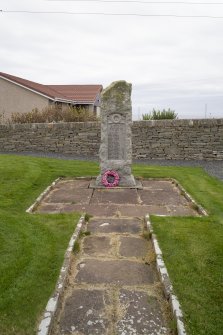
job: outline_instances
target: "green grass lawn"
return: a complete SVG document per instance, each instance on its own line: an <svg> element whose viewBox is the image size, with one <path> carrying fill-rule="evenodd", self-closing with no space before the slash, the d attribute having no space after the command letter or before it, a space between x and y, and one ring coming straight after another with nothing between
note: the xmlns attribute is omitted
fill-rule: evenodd
<svg viewBox="0 0 223 335"><path fill-rule="evenodd" d="M0 155L0 334L23 334L30 335L35 333L38 320L55 285L63 259L64 253L79 216L78 214L41 215L31 215L24 212L48 185L59 176L85 176L98 174L98 164L91 162L67 161L43 158L35 158L10 155ZM166 264L176 292L183 307L188 335L196 334L215 335L222 335L223 323L223 294L222 290L223 258L223 183L208 176L201 168L161 167L138 165L133 168L134 174L145 178L152 177L172 177L178 180L182 185L209 213L210 217L182 218L152 217L152 221L163 251Z"/></svg>
<svg viewBox="0 0 223 335"><path fill-rule="evenodd" d="M30 335L35 333L37 322L54 288L68 243L79 217L79 214L39 215L31 215L24 212L48 185L59 176L79 176L98 173L96 164L47 159L16 156L0 155L0 334L4 335L13 334L19 335L24 334Z"/></svg>
<svg viewBox="0 0 223 335"><path fill-rule="evenodd" d="M160 217L152 216L151 219L161 247L166 265L176 293L180 301L183 311L188 335L219 335L223 333L223 182L211 177L200 168L164 167L146 167L143 169L137 165L134 170L135 173L144 177L171 177L176 179L190 194L200 204L208 211L209 217Z"/></svg>

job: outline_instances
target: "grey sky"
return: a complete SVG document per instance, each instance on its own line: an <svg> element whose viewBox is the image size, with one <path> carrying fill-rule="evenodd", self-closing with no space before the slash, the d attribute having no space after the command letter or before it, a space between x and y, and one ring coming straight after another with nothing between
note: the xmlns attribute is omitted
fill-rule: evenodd
<svg viewBox="0 0 223 335"><path fill-rule="evenodd" d="M191 18L113 16L10 13L4 12L0 14L0 37L1 41L0 64L0 71L45 84L101 84L105 87L115 80L124 79L133 84L133 115L136 120L143 113L149 112L154 108L171 108L175 110L180 118L205 118L205 103L207 107L206 117L223 117L223 19ZM158 4L134 3L108 3L89 1L67 1L1 0L0 7L3 11L17 10L44 11L89 12L120 13L192 15L223 16L223 0L221 5ZM211 1L201 0L206 3Z"/></svg>

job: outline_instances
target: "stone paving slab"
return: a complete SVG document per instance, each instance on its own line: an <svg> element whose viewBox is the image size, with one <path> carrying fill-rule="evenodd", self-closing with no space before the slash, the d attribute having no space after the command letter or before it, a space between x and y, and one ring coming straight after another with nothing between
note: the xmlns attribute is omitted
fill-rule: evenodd
<svg viewBox="0 0 223 335"><path fill-rule="evenodd" d="M51 335L144 335L170 335L170 331L165 326L167 321L163 319L163 312L159 301L156 297L162 294L157 283L158 277L154 265L149 265L146 260L151 254L151 243L144 239L142 235L144 225L143 220L130 218L104 218L98 217L91 218L86 228L91 234L82 238L79 256L75 257L69 280L70 285L63 302Z"/></svg>
<svg viewBox="0 0 223 335"><path fill-rule="evenodd" d="M109 193L107 189L95 189L92 197L90 203L93 204L104 204L108 203L117 204L126 204L124 203L133 204L137 204L138 202L138 197L137 190L133 189L109 189Z"/></svg>
<svg viewBox="0 0 223 335"><path fill-rule="evenodd" d="M199 214L198 212L191 207L190 206L176 205L169 205L168 207L169 211L171 214L171 216L198 216Z"/></svg>
<svg viewBox="0 0 223 335"><path fill-rule="evenodd" d="M148 242L146 239L134 237L125 237L121 236L120 238L120 242L119 253L121 256L128 257L145 258L148 252Z"/></svg>
<svg viewBox="0 0 223 335"><path fill-rule="evenodd" d="M60 213L75 212L86 213L96 216L119 217L141 217L147 214L173 216L198 216L197 211L192 207L190 202L183 196L178 188L172 181L150 180L142 180L144 190L128 189L98 189L94 190L88 188L91 179L75 180L65 180L58 181L55 187L42 201L36 211L40 213Z"/></svg>
<svg viewBox="0 0 223 335"><path fill-rule="evenodd" d="M39 213L51 213L51 214L76 212L85 213L85 212L94 216L111 217L119 216L128 217L142 217L148 214L152 215L179 216L196 216L199 214L194 209L189 206L177 205L178 206L170 205L161 206L157 205L111 205L107 204L103 205L73 204L53 203L47 203L43 202L38 206L37 211Z"/></svg>
<svg viewBox="0 0 223 335"><path fill-rule="evenodd" d="M169 334L169 330L166 327L158 301L155 297L149 295L145 292L141 291L121 289L119 297L120 303L123 307L122 308L123 314L116 327L116 335L132 334L139 335L137 334L165 335Z"/></svg>
<svg viewBox="0 0 223 335"><path fill-rule="evenodd" d="M56 186L58 188L62 190L72 191L73 190L79 188L85 188L83 189L89 188L89 187L91 180L90 178L85 178L83 179L63 179L58 182Z"/></svg>
<svg viewBox="0 0 223 335"><path fill-rule="evenodd" d="M142 285L149 284L154 282L154 276L152 267L149 265L135 261L123 260L106 260L104 261L96 259L82 259L77 267L78 271L74 279L74 283L79 283L94 284L102 284L125 285Z"/></svg>
<svg viewBox="0 0 223 335"><path fill-rule="evenodd" d="M167 209L168 208L164 206L152 205L119 205L118 207L117 205L117 210L120 214L122 216L126 216L126 217L130 216L135 217L142 217L148 214L148 213L151 215L164 215L168 216L171 215L171 211Z"/></svg>
<svg viewBox="0 0 223 335"><path fill-rule="evenodd" d="M171 191L175 189L176 189L176 187L173 181L169 180L154 180L150 179L148 180L142 180L143 189L144 188L148 189L157 190Z"/></svg>
<svg viewBox="0 0 223 335"><path fill-rule="evenodd" d="M93 219L95 218L91 219L88 225L88 228L90 232L97 233L127 233L136 234L140 233L142 228L141 224L141 220L135 219L127 219L121 218L117 219L107 218L103 219L99 218L100 219Z"/></svg>
<svg viewBox="0 0 223 335"><path fill-rule="evenodd" d="M109 304L109 298L107 294L104 290L99 290L75 289L70 297L66 301L65 306L61 318L59 328L59 335L67 334L102 335L106 335L108 331L110 320L109 322L108 317L106 314L106 309Z"/></svg>
<svg viewBox="0 0 223 335"><path fill-rule="evenodd" d="M103 254L107 256L109 254L111 254L112 249L111 240L109 236L89 236L85 238L83 242L83 253L88 255L92 255L96 254L98 255Z"/></svg>
<svg viewBox="0 0 223 335"><path fill-rule="evenodd" d="M139 190L138 192L140 197L143 204L150 205L156 205L158 204L163 206L168 205L188 205L188 202L185 197L181 196L177 190L172 190L171 192L163 190L147 190L143 189L145 190Z"/></svg>
<svg viewBox="0 0 223 335"><path fill-rule="evenodd" d="M84 188L74 188L69 190L65 188L63 189L57 187L51 191L46 197L43 202L50 203L62 203L85 204L89 204L93 191L92 189Z"/></svg>

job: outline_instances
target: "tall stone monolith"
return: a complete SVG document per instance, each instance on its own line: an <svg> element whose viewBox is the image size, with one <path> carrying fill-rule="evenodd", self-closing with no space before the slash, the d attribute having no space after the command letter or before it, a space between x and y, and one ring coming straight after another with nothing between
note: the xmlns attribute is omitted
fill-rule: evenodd
<svg viewBox="0 0 223 335"><path fill-rule="evenodd" d="M103 186L102 177L106 171L111 170L116 171L120 177L118 186L129 187L136 187L136 183L131 171L132 157L132 135L131 131L132 119L131 90L133 86L125 81L118 81L113 83L102 92L101 103L101 142L99 154L100 160L100 174L96 180L96 186Z"/></svg>

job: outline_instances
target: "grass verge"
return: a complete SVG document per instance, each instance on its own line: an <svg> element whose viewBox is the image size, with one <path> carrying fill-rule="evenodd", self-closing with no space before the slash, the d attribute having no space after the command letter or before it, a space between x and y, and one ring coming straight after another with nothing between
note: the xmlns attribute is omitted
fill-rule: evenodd
<svg viewBox="0 0 223 335"><path fill-rule="evenodd" d="M145 166L143 170L140 165L134 168L134 173L140 175L146 178L151 177L169 177L174 178L189 192L192 197L208 211L209 217L160 217L152 216L151 219L161 247L164 255L164 259L175 291L180 301L184 315L186 328L188 335L218 335L222 334L223 324L223 182L211 177L200 168L168 167L151 167Z"/></svg>
<svg viewBox="0 0 223 335"><path fill-rule="evenodd" d="M35 334L38 319L44 309L50 295L54 289L64 257L64 253L79 217L79 214L39 215L29 215L25 211L48 185L59 176L82 176L90 173L97 174L97 168L96 164L49 159L4 155L0 155L0 280L0 334L8 335L13 334L20 335Z"/></svg>
<svg viewBox="0 0 223 335"><path fill-rule="evenodd" d="M9 335L13 334L20 335L34 334L38 318L45 307L47 301L54 288L63 260L65 250L78 218L78 214L40 215L31 215L24 212L48 185L59 176L74 177L98 174L98 165L92 162L68 161L52 159L4 155L0 155L0 303L0 334ZM223 183L209 176L201 168L165 167L158 167L142 165L133 166L134 175L146 178L158 178L169 177L177 179L182 185L209 213L209 217L198 217L194 218L176 217L169 218L152 217L152 221L164 254L164 258L177 294L182 305L185 317L187 330L189 335L222 335L223 323L223 294L222 290L223 276L223 250L222 246L223 238Z"/></svg>

